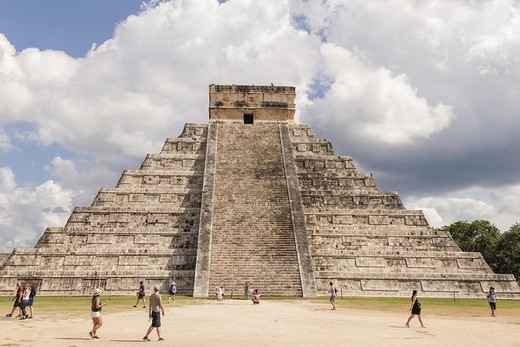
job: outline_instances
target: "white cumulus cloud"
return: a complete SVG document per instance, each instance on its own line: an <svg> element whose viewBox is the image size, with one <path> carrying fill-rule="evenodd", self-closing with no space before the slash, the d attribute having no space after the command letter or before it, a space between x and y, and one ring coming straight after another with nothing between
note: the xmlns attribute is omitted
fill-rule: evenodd
<svg viewBox="0 0 520 347"><path fill-rule="evenodd" d="M508 205L516 202L514 187L520 186L519 130L520 76L519 3L513 0L483 2L465 1L424 1L302 0L226 1L192 0L188 1L153 1L153 5L117 24L112 39L93 47L84 58L72 58L63 52L30 48L18 52L6 36L0 33L0 130L0 154L31 147L18 164L56 145L65 152L45 156L41 180L32 184L16 183L14 167L1 169L0 204L1 244L10 247L31 244L47 226L60 226L73 205L89 205L100 187L114 186L124 169L137 169L147 153L158 153L167 137L178 137L185 122L206 123L208 118L208 84L269 84L297 86L297 119L312 126L317 136L332 139L337 154L352 155L354 160L393 184L384 189L406 191L408 208L423 207L434 225L463 219L486 218L506 224L519 213ZM480 193L467 192L477 186Z"/></svg>
<svg viewBox="0 0 520 347"><path fill-rule="evenodd" d="M10 168L2 167L0 171L0 252L7 252L16 247L26 247L33 246L47 226L63 226L68 218L72 209L72 192L64 190L61 185L49 180L40 185L31 187L19 187L16 183L15 176Z"/></svg>

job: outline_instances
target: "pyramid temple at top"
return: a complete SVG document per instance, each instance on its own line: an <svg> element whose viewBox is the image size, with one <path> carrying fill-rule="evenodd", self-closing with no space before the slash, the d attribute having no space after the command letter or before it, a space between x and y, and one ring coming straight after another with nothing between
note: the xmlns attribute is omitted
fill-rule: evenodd
<svg viewBox="0 0 520 347"><path fill-rule="evenodd" d="M494 285L501 298L520 298L520 289L513 275L495 274L479 253L462 252L448 233L430 227L422 211L406 210L397 193L380 190L371 174L359 173L350 157L336 155L330 141L316 138L309 125L295 124L295 87L282 86L209 85L209 122L205 124L186 124L180 137L167 139L160 153L147 155L139 170L125 170L115 188L101 188L90 207L76 207L64 227L47 228L34 248L18 248L0 261L0 294L11 294L17 281L28 281L37 286L43 295L89 294L95 286L115 294L134 294L139 281L143 280L148 288L160 283L164 289L174 280L180 293L201 297L212 295L217 286L223 286L228 295L241 296L246 281L265 295L315 296L325 293L331 280L346 295L395 296L408 295L415 288L424 296L447 297L477 297Z"/></svg>

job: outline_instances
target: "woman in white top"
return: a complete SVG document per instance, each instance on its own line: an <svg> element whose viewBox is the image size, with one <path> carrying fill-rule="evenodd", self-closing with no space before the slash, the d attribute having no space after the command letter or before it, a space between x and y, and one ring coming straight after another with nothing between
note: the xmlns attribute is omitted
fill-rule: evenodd
<svg viewBox="0 0 520 347"><path fill-rule="evenodd" d="M23 290L20 304L21 312L22 310L22 315L20 319L23 320L29 318L26 308L27 308L29 303L30 297L31 288L30 284L26 284Z"/></svg>

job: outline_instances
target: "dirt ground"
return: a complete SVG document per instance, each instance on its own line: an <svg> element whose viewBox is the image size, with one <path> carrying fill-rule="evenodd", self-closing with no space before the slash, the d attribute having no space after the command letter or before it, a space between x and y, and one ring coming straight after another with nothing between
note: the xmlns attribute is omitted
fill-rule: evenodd
<svg viewBox="0 0 520 347"><path fill-rule="evenodd" d="M253 347L275 346L300 347L323 346L514 346L520 346L520 316L501 316L498 310L496 319L488 316L486 309L481 316L449 317L430 315L424 310L423 317L426 328L421 328L415 317L409 329L404 326L408 312L386 312L375 310L352 310L345 302L340 303L337 310L331 311L330 305L301 301L292 302L263 300L260 305L252 305L249 301L229 300L218 303L210 301L196 305L165 304L166 313L162 321L161 335L166 339L158 343L155 331L150 335L151 341L146 343L142 339L149 325L146 308L131 308L123 312L111 313L108 305L103 312L104 325L98 330L99 340L91 340L88 334L91 328L91 320L87 309L84 315L64 312L45 313L32 319L22 320L0 316L0 346L141 346L145 343L166 346L210 346L214 347L244 346Z"/></svg>

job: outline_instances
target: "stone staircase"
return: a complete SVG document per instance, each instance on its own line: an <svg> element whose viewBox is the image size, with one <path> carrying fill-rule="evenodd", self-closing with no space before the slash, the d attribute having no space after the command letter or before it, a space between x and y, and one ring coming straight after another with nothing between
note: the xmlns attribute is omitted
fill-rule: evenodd
<svg viewBox="0 0 520 347"><path fill-rule="evenodd" d="M249 281L252 288L258 288L264 295L302 295L301 281L298 266L298 259L292 222L278 125L274 123L257 124L219 123L217 127L217 146L211 253L211 270L209 290L212 295L217 286L223 286L227 294L233 293L243 295L244 282Z"/></svg>

